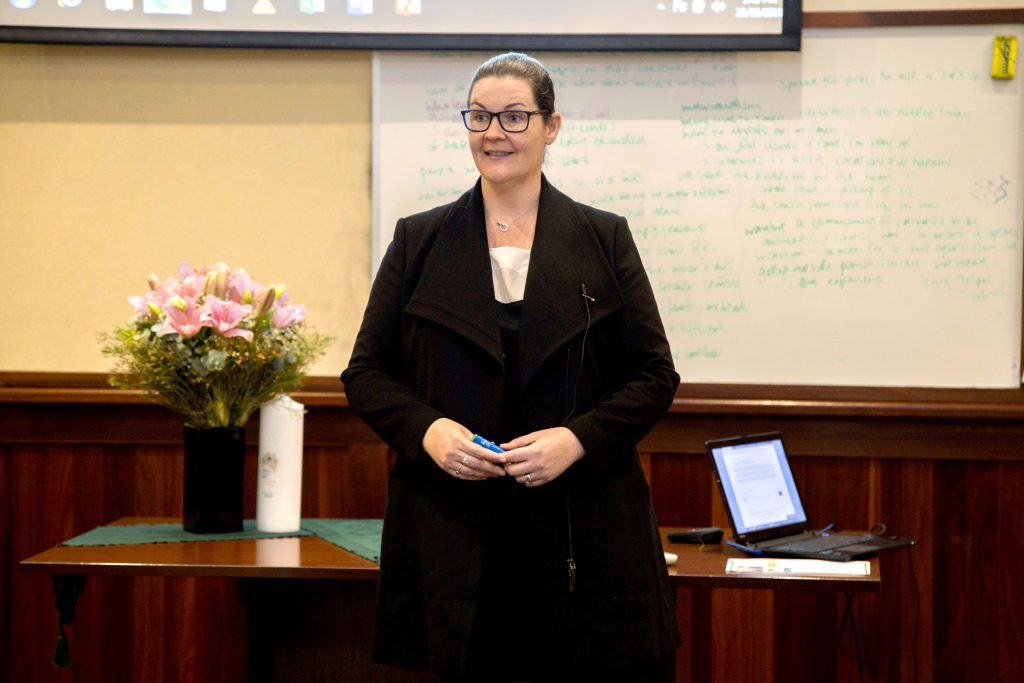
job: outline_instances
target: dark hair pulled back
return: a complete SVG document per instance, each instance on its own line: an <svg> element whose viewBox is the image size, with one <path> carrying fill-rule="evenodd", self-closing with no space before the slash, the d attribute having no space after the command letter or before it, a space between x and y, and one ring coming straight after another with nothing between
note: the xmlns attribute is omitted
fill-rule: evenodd
<svg viewBox="0 0 1024 683"><path fill-rule="evenodd" d="M511 77L521 79L529 83L539 110L544 112L543 119L547 122L555 110L555 99L553 82L547 69L539 60L519 52L507 52L490 58L478 66L471 78L468 91L471 99L474 86L481 79L491 77Z"/></svg>

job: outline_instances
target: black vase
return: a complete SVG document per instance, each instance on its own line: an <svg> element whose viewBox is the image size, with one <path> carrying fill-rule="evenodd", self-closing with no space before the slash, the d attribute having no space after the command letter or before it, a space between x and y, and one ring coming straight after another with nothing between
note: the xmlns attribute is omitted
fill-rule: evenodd
<svg viewBox="0 0 1024 683"><path fill-rule="evenodd" d="M186 531L199 534L236 532L242 530L243 487L245 448L245 427L223 427L197 428L186 426L184 437L184 461L183 526Z"/></svg>

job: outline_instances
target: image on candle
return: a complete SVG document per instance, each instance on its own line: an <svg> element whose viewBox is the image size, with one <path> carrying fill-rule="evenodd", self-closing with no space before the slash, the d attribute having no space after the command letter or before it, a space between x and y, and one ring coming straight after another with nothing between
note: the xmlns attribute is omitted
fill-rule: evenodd
<svg viewBox="0 0 1024 683"><path fill-rule="evenodd" d="M274 475L276 474L279 461L273 452L267 452L262 455L260 461L260 477L264 485L263 496L273 496Z"/></svg>

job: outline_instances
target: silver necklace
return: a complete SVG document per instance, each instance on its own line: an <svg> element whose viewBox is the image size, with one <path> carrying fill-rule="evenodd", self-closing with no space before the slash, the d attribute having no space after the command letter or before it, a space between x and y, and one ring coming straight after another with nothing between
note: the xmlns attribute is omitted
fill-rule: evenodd
<svg viewBox="0 0 1024 683"><path fill-rule="evenodd" d="M497 227L498 227L500 231L504 232L508 232L509 228L509 227L508 223L501 222L496 220Z"/></svg>

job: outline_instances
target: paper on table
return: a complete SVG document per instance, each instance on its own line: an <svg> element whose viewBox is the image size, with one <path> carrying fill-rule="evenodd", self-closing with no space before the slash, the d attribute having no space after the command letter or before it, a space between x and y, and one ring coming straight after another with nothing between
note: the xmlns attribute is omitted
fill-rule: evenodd
<svg viewBox="0 0 1024 683"><path fill-rule="evenodd" d="M726 573L733 574L766 574L777 575L781 574L804 575L840 576L871 576L870 562L866 561L835 562L822 560L804 559L728 558L726 566Z"/></svg>
<svg viewBox="0 0 1024 683"><path fill-rule="evenodd" d="M256 523L258 531L273 532L297 531L300 527L301 507L304 406L286 396L280 396L260 408L259 453L256 514Z"/></svg>

